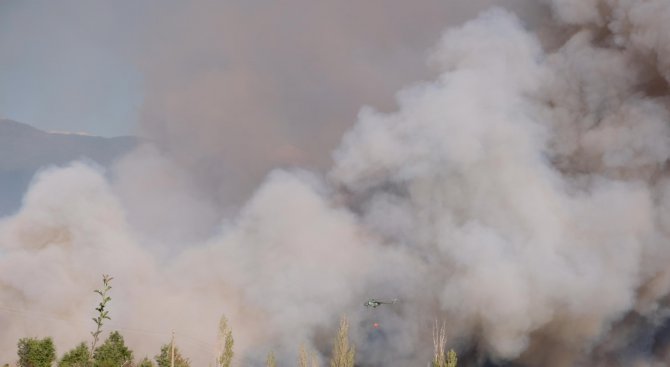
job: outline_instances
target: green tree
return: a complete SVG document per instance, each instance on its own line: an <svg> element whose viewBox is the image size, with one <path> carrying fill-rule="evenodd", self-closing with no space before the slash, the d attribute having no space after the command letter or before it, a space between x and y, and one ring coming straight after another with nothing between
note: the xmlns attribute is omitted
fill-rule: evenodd
<svg viewBox="0 0 670 367"><path fill-rule="evenodd" d="M83 342L78 345L78 346L66 353L58 363L58 367L87 367L91 366L90 359L91 361L91 355L87 345Z"/></svg>
<svg viewBox="0 0 670 367"><path fill-rule="evenodd" d="M150 360L146 357L136 366L139 367L155 367L155 364Z"/></svg>
<svg viewBox="0 0 670 367"><path fill-rule="evenodd" d="M55 348L51 338L48 337L41 340L33 338L23 338L19 340L18 345L19 367L51 367L56 358Z"/></svg>
<svg viewBox="0 0 670 367"><path fill-rule="evenodd" d="M340 321L340 325L333 349L332 356L330 363L330 367L353 367L355 358L355 347L350 344L348 335L349 325L347 320L344 316Z"/></svg>
<svg viewBox="0 0 670 367"><path fill-rule="evenodd" d="M133 355L132 351L125 346L124 339L118 331L113 331L108 337L103 344L102 344L93 352L94 367L119 367L129 365L132 363Z"/></svg>
<svg viewBox="0 0 670 367"><path fill-rule="evenodd" d="M456 352L452 349L447 353L446 363L446 367L457 367L457 356Z"/></svg>
<svg viewBox="0 0 670 367"><path fill-rule="evenodd" d="M220 354L217 359L218 367L229 367L231 366L234 353L233 351L234 341L231 328L229 327L227 319L223 315L219 324L219 342L222 346L222 350Z"/></svg>
<svg viewBox="0 0 670 367"><path fill-rule="evenodd" d="M161 347L161 353L157 355L154 357L158 367L171 367L171 349L170 344L166 344ZM175 345L174 352L174 367L190 367L190 361L182 356L178 348Z"/></svg>

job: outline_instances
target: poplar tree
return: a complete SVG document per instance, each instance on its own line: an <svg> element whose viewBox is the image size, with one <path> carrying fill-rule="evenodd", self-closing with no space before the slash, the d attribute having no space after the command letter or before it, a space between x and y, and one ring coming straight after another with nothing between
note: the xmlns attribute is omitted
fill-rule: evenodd
<svg viewBox="0 0 670 367"><path fill-rule="evenodd" d="M349 329L349 324L345 316L340 319L340 324L333 348L332 357L330 363L330 367L354 367L355 351L355 346L350 345L348 333Z"/></svg>

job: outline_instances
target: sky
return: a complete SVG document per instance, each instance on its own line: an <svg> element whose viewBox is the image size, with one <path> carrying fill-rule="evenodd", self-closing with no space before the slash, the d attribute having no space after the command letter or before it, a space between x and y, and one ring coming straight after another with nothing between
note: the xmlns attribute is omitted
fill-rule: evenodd
<svg viewBox="0 0 670 367"><path fill-rule="evenodd" d="M423 56L445 27L460 23L492 4L513 5L522 1L477 0L469 2L424 0L411 3L371 1L330 1L314 3L307 1L156 1L2 0L0 9L0 117L13 119L49 131L72 131L104 136L140 134L157 137L156 125L171 126L161 115L170 114L180 119L214 120L217 125L246 125L270 134L286 134L298 139L311 139L317 129L329 136L338 136L351 125L359 108L366 104L389 109L392 105L394 92L406 84L432 75ZM226 117L209 115L210 105L201 97L203 87L220 96L212 102L226 109ZM180 113L188 109L169 101L172 97L197 108L197 103L205 103L202 114ZM196 80L213 71L220 72L207 87ZM335 138L330 138L325 145L329 148L336 146ZM228 116L234 116L237 122L226 121ZM187 95L195 95L196 101L190 100Z"/></svg>
<svg viewBox="0 0 670 367"><path fill-rule="evenodd" d="M141 74L128 59L120 41L122 30L112 19L100 22L102 12L113 18L114 13L98 5L103 2L66 1L62 2L36 1L11 1L0 1L0 48L2 55L0 62L0 116L26 123L47 131L63 131L84 132L108 137L133 134L136 130L138 111L143 95Z"/></svg>
<svg viewBox="0 0 670 367"><path fill-rule="evenodd" d="M332 164L332 152L365 106L388 112L396 108L396 94L401 88L435 78L440 72L428 59L443 31L476 17L479 12L496 5L517 11L530 24L542 7L530 0L427 0L411 1L352 0L332 1L290 0L199 0L195 1L163 0L132 1L70 0L4 0L0 5L0 116L27 123L43 130L81 132L101 136L138 135L155 142L160 151L195 178L197 188L224 203L240 204L272 168L294 166L323 171Z"/></svg>

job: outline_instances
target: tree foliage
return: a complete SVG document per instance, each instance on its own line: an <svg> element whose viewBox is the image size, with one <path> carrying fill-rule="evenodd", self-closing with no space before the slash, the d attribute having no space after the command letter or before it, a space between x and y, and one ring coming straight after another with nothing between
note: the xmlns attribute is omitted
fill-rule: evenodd
<svg viewBox="0 0 670 367"><path fill-rule="evenodd" d="M305 345L301 344L299 352L298 361L298 367L320 367L319 360L316 352L313 351L309 353Z"/></svg>
<svg viewBox="0 0 670 367"><path fill-rule="evenodd" d="M190 360L184 357L173 343L161 345L160 353L154 357L156 364L146 357L137 364L133 364L133 352L127 347L121 334L117 331L112 332L104 342L95 349L101 334L104 320L110 320L106 307L111 298L108 293L111 288L110 283L113 278L103 274L103 287L94 291L102 297L97 308L98 315L93 319L96 325L95 331L91 332L93 339L90 348L83 342L63 355L58 362L57 367L172 367L174 362L174 367L190 367ZM21 338L18 343L18 353L19 359L17 367L52 367L57 357L52 339L48 337L41 340L34 338ZM342 316L334 342L330 360L330 367L354 367L356 347L349 342L349 324L347 318ZM454 350L446 351L447 339L445 322L440 325L436 321L433 329L434 357L429 366L434 367L457 367L458 357ZM233 350L234 342L231 329L226 318L222 317L219 324L218 344L215 367L231 367L234 354ZM298 356L298 367L320 367L320 358L317 352L311 351L303 344L300 348ZM277 362L274 352L270 351L267 356L266 367L276 367ZM10 367L6 364L2 367Z"/></svg>
<svg viewBox="0 0 670 367"><path fill-rule="evenodd" d="M449 352L445 353L446 342L447 338L446 333L446 324L443 322L440 326L436 319L433 329L434 357L432 363L432 367L457 367L457 355L455 351L449 349Z"/></svg>
<svg viewBox="0 0 670 367"><path fill-rule="evenodd" d="M51 367L56 358L56 351L52 339L48 337L41 340L34 338L23 338L19 340L18 345L19 367Z"/></svg>
<svg viewBox="0 0 670 367"><path fill-rule="evenodd" d="M124 340L120 333L117 331L113 331L108 337L103 344L102 344L93 352L94 367L120 367L132 364L133 352L125 345Z"/></svg>
<svg viewBox="0 0 670 367"><path fill-rule="evenodd" d="M456 352L452 349L447 353L446 363L446 367L457 367L457 356Z"/></svg>
<svg viewBox="0 0 670 367"><path fill-rule="evenodd" d="M155 365L151 360L146 357L136 366L139 367L155 367Z"/></svg>
<svg viewBox="0 0 670 367"><path fill-rule="evenodd" d="M91 361L91 354L89 349L87 345L83 342L76 347L65 354L58 363L58 367L87 367L91 366L90 359Z"/></svg>
<svg viewBox="0 0 670 367"><path fill-rule="evenodd" d="M354 367L355 353L355 346L350 345L348 333L349 329L349 324L346 318L341 318L338 333L336 337L331 359L330 363L330 367Z"/></svg>
<svg viewBox="0 0 670 367"><path fill-rule="evenodd" d="M154 357L158 367L171 367L171 353L172 353L170 344L166 344L161 347L160 353ZM174 367L190 367L190 361L182 356L178 348L175 345L174 356Z"/></svg>
<svg viewBox="0 0 670 367"><path fill-rule="evenodd" d="M92 319L96 323L96 328L91 334L93 338L91 345L90 351L93 353L95 350L99 337L102 332L103 323L105 319L110 320L110 317L108 316L108 312L105 308L107 304L111 299L111 298L108 294L112 287L111 287L110 283L113 278L108 275L104 274L103 277L103 287L99 289L94 290L94 292L100 295L101 299L99 304L96 309L98 315Z"/></svg>
<svg viewBox="0 0 670 367"><path fill-rule="evenodd" d="M309 367L309 358L307 350L304 344L301 344L299 352L298 361L298 367Z"/></svg>
<svg viewBox="0 0 670 367"><path fill-rule="evenodd" d="M217 358L217 362L219 367L229 367L231 366L234 353L233 351L234 341L232 334L232 330L228 324L228 322L224 315L222 317L219 324L219 342L222 346L222 350Z"/></svg>
<svg viewBox="0 0 670 367"><path fill-rule="evenodd" d="M276 359L274 354L271 350L271 352L269 352L266 361L266 367L276 367Z"/></svg>

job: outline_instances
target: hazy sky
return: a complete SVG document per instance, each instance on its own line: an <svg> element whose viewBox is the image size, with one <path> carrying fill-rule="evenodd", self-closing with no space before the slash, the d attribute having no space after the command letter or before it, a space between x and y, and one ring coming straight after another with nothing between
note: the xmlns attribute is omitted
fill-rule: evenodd
<svg viewBox="0 0 670 367"><path fill-rule="evenodd" d="M45 130L82 131L107 136L129 134L133 132L137 121L137 112L142 99L141 74L126 57L123 24L111 9L101 6L102 2L70 1L10 1L0 1L0 115L36 126Z"/></svg>
<svg viewBox="0 0 670 367"><path fill-rule="evenodd" d="M201 90L187 91L189 80L213 69L225 70L225 79L213 79L211 91L221 95L221 105L231 104L238 122L277 119L264 125L278 125L280 133L296 134L300 140L311 133L301 129L307 119L312 126L338 125L327 134L337 136L352 123L359 106L367 103L387 108L395 90L428 74L423 55L445 27L459 23L492 4L512 4L520 1L477 0L468 2L424 0L407 3L396 1L327 1L315 3L303 1L182 1L2 0L0 6L0 116L31 124L44 130L79 131L106 136L135 134L142 119L154 118L162 113L180 114L168 108L158 112L156 104L163 106L167 95L190 94L202 101ZM238 109L241 103L261 112L250 113ZM143 105L145 98L158 93L148 108ZM182 103L197 104L185 98ZM318 113L329 116L313 118ZM366 74L370 80L360 82ZM187 118L199 118L189 113Z"/></svg>

